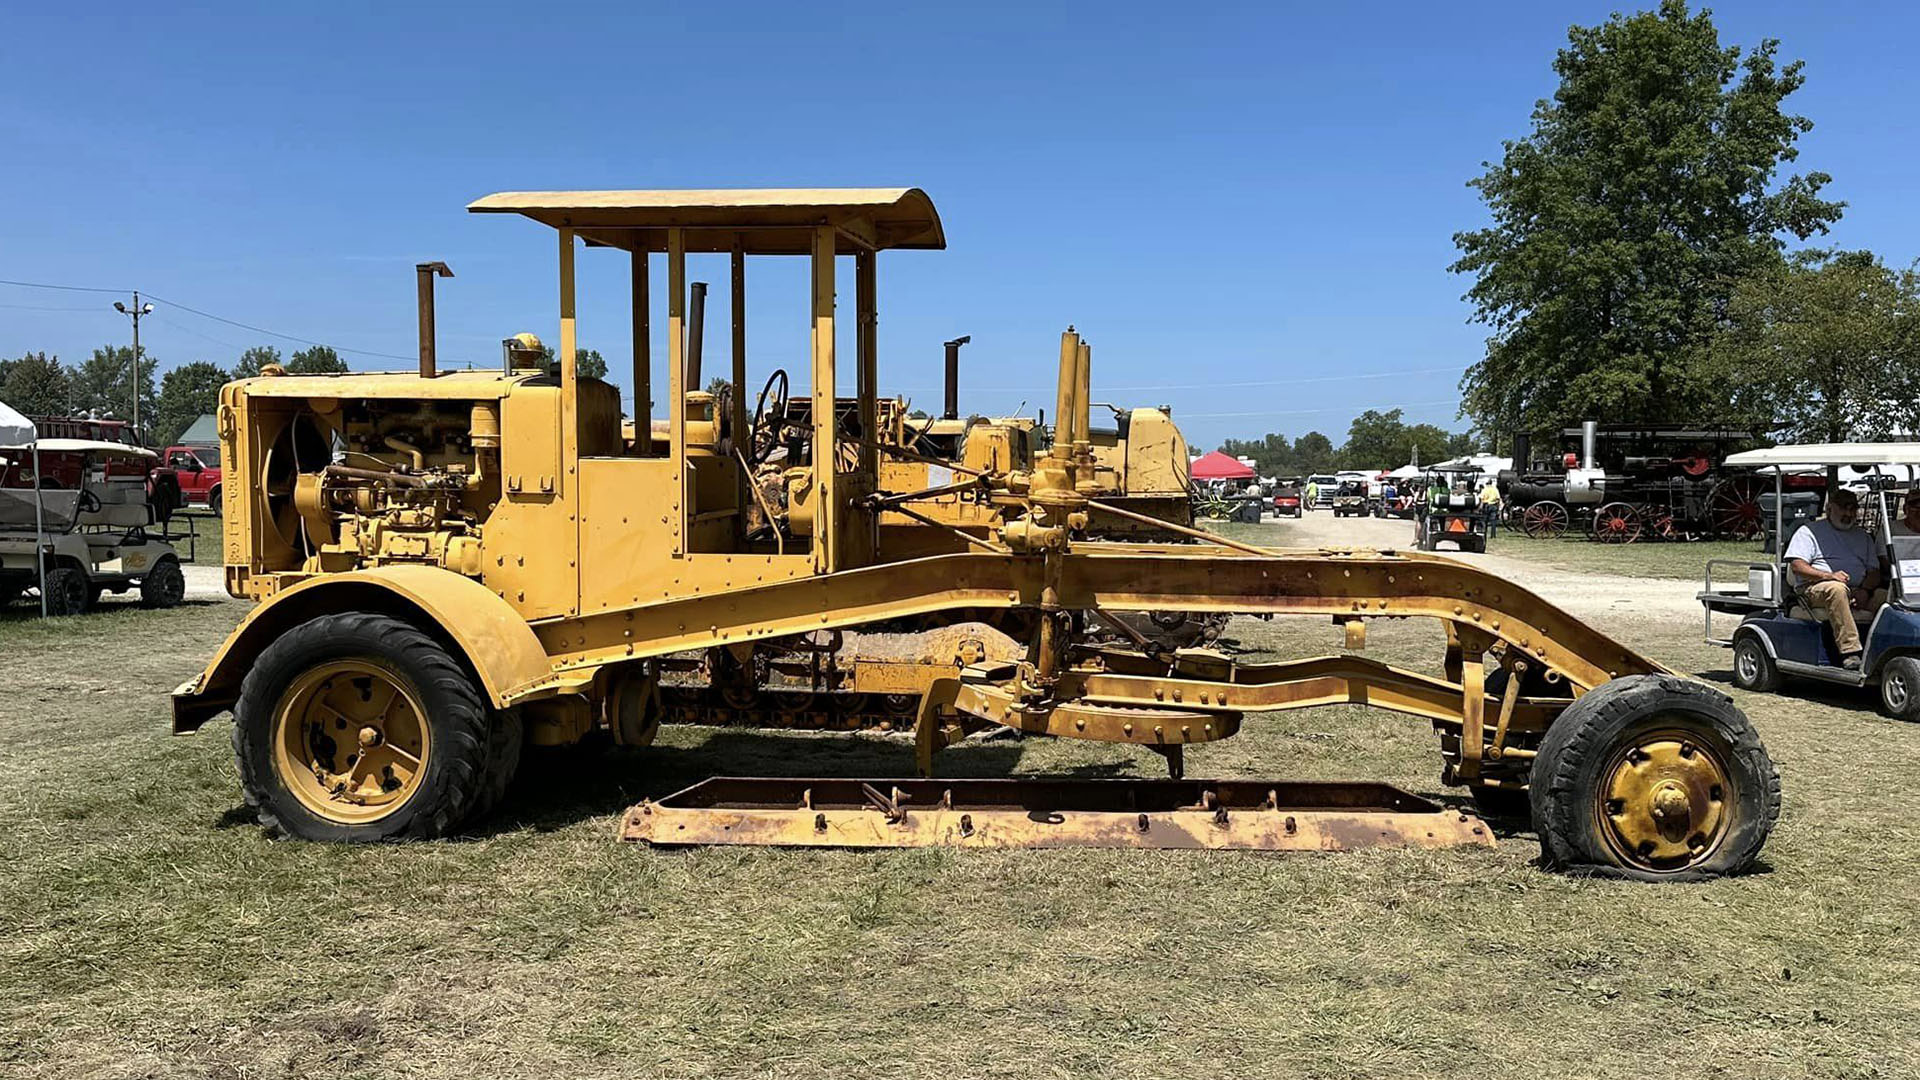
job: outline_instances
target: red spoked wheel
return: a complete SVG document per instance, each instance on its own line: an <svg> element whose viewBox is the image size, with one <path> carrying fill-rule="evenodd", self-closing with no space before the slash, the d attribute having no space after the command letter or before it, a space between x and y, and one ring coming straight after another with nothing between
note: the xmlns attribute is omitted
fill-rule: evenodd
<svg viewBox="0 0 1920 1080"><path fill-rule="evenodd" d="M1593 538L1602 543L1625 544L1636 542L1644 533L1644 521L1635 507L1622 501L1604 504L1595 514L1593 525Z"/></svg>
<svg viewBox="0 0 1920 1080"><path fill-rule="evenodd" d="M1755 538L1761 530L1762 518L1759 497L1764 486L1758 477L1737 476L1723 479L1710 488L1707 498L1707 520L1713 535L1721 538L1743 540Z"/></svg>
<svg viewBox="0 0 1920 1080"><path fill-rule="evenodd" d="M1529 505L1522 511L1520 525L1524 534L1533 539L1557 539L1565 533L1570 520L1567 508L1559 502L1548 500Z"/></svg>

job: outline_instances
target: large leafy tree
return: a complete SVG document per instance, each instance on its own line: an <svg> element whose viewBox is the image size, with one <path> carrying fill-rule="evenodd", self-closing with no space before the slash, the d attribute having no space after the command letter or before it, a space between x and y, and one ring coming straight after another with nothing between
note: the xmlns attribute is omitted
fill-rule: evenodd
<svg viewBox="0 0 1920 1080"><path fill-rule="evenodd" d="M221 387L228 381L228 373L217 364L206 361L195 361L173 368L162 377L153 429L164 445L172 443L198 418L217 409Z"/></svg>
<svg viewBox="0 0 1920 1080"><path fill-rule="evenodd" d="M1337 453L1330 439L1319 431L1309 431L1294 442L1295 465L1301 474L1325 473L1336 468Z"/></svg>
<svg viewBox="0 0 1920 1080"><path fill-rule="evenodd" d="M1619 421L1655 421L1713 415L1720 399L1702 370L1709 341L1737 281L1780 267L1784 233L1805 239L1838 218L1844 205L1819 197L1830 177L1816 171L1775 182L1779 168L1797 157L1795 141L1812 123L1783 109L1784 100L1804 83L1801 63L1777 63L1778 41L1766 39L1750 52L1722 46L1708 12L1691 13L1683 0L1665 0L1656 11L1614 17L1598 27L1574 27L1554 63L1559 89L1534 107L1532 134L1506 143L1503 159L1472 182L1491 211L1492 225L1454 236L1461 256L1451 269L1476 278L1467 295L1492 331L1486 356L1463 377L1463 409L1483 431L1548 430L1587 416Z"/></svg>
<svg viewBox="0 0 1920 1080"><path fill-rule="evenodd" d="M1725 331L1714 342L1714 368L1730 388L1741 418L1785 441L1836 441L1884 438L1920 427L1920 275L1912 269L1893 271L1870 252L1808 251L1768 273L1752 276L1735 289L1728 305Z"/></svg>
<svg viewBox="0 0 1920 1080"><path fill-rule="evenodd" d="M606 362L599 351L576 347L575 354L577 376L583 378L604 379L608 370ZM559 364L553 346L543 343L541 351L544 364L549 374L557 376L559 372Z"/></svg>
<svg viewBox="0 0 1920 1080"><path fill-rule="evenodd" d="M91 357L71 371L72 406L75 411L110 417L129 418L133 407L132 361L134 353L131 346L108 345L95 349ZM154 358L142 347L139 366L140 394L139 411L144 423L156 414L157 402L154 374Z"/></svg>
<svg viewBox="0 0 1920 1080"><path fill-rule="evenodd" d="M242 353L231 374L232 379L236 380L258 376L262 368L270 364L277 365L282 364L281 353L276 347L263 345L249 348Z"/></svg>
<svg viewBox="0 0 1920 1080"><path fill-rule="evenodd" d="M1270 477L1298 475L1301 471L1297 466L1292 442L1283 434L1269 433L1259 440L1225 439L1218 449L1230 457L1250 459L1259 475Z"/></svg>
<svg viewBox="0 0 1920 1080"><path fill-rule="evenodd" d="M59 416L73 412L71 379L69 373L57 357L50 357L44 352L28 353L16 360L0 362L0 399L29 416Z"/></svg>
<svg viewBox="0 0 1920 1080"><path fill-rule="evenodd" d="M294 374L325 374L346 373L351 369L332 347L318 345L294 352L286 367L287 372Z"/></svg>

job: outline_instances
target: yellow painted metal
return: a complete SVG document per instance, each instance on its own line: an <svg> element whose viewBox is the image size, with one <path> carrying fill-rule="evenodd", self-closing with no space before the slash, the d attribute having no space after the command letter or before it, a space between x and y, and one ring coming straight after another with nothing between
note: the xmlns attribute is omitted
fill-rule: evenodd
<svg viewBox="0 0 1920 1080"><path fill-rule="evenodd" d="M311 813L333 824L354 825L380 820L401 808L423 783L433 749L425 707L410 682L377 657L336 660L309 669L297 676L275 705L271 736L272 764L286 789Z"/></svg>
<svg viewBox="0 0 1920 1080"><path fill-rule="evenodd" d="M425 622L445 632L474 670L489 700L497 706L539 695L559 681L533 629L515 609L476 580L429 566L389 565L307 578L276 592L252 610L223 643L200 676L175 690L175 730L191 730L211 715L231 705L255 657L283 633L316 617L355 611L372 611Z"/></svg>
<svg viewBox="0 0 1920 1080"><path fill-rule="evenodd" d="M1618 748L1603 771L1602 799L1592 808L1602 836L1621 864L1655 872L1684 870L1710 855L1725 836L1733 816L1733 795L1728 769L1717 753L1696 736L1682 731L1652 731Z"/></svg>
<svg viewBox="0 0 1920 1080"><path fill-rule="evenodd" d="M810 359L813 489L816 509L812 559L817 572L830 573L840 568L839 557L841 511L838 498L840 483L836 468L835 428L836 377L834 317L835 295L835 229L822 225L813 231L811 291L812 326Z"/></svg>
<svg viewBox="0 0 1920 1080"><path fill-rule="evenodd" d="M1373 847L1399 848L1495 847L1495 838L1480 820L1379 784L1077 780L913 780L753 779L720 777L631 809L621 820L620 838L660 846L719 844L804 847L1123 848L1178 850L1347 851Z"/></svg>

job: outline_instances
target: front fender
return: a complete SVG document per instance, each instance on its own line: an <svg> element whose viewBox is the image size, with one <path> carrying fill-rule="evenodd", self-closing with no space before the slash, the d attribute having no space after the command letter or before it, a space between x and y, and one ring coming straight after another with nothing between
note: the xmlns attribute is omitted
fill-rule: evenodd
<svg viewBox="0 0 1920 1080"><path fill-rule="evenodd" d="M414 624L465 659L496 707L506 707L512 689L552 675L549 658L527 621L503 599L474 580L435 566L390 565L310 578L277 593L254 609L231 633L199 676L173 691L173 731L190 732L237 702L242 680L259 655L285 632L316 618L350 612L377 612Z"/></svg>

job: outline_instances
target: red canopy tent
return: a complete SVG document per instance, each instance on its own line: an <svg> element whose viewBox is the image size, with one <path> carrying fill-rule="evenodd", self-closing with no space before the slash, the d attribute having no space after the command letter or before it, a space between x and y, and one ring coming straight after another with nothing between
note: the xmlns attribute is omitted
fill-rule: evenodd
<svg viewBox="0 0 1920 1080"><path fill-rule="evenodd" d="M1253 468L1217 450L1207 453L1194 461L1190 468L1191 478L1198 480L1251 479L1257 475Z"/></svg>

